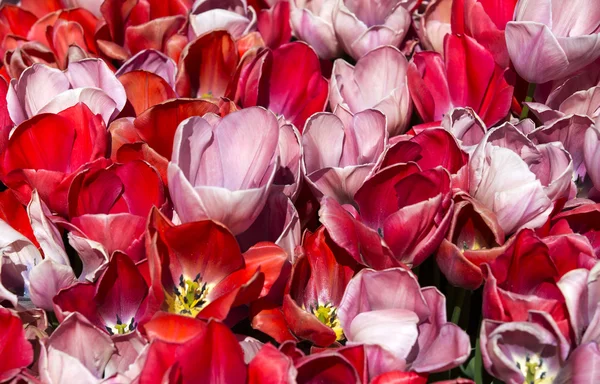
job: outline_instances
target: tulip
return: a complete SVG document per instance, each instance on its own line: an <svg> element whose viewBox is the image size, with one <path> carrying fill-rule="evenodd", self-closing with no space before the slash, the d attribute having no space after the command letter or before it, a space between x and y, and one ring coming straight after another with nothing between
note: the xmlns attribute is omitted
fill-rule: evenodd
<svg viewBox="0 0 600 384"><path fill-rule="evenodd" d="M307 122L302 137L304 154L303 159L303 166L307 180L318 195L327 195L333 197L342 204L352 202L355 194L373 168L387 143L386 119L384 115L376 110L365 110L354 115L341 106L337 106L334 113L322 113L313 115Z"/></svg>
<svg viewBox="0 0 600 384"><path fill-rule="evenodd" d="M522 228L538 228L546 222L553 208L553 203L559 199L571 197L574 191L574 185L572 181L573 167L570 155L557 143L535 145L513 125L508 123L490 130L472 154L469 163L469 194L496 214L499 223L506 234L511 234Z"/></svg>
<svg viewBox="0 0 600 384"><path fill-rule="evenodd" d="M529 107L544 125L536 129L527 136L541 143L549 143L553 141L561 141L573 158L575 172L577 176L583 179L587 173L587 168L585 163L586 131L596 123L600 122L600 87L593 87L589 89L576 92L561 102L560 89L552 92L549 97L550 105L546 105L539 103L528 103ZM595 177L592 172L590 176Z"/></svg>
<svg viewBox="0 0 600 384"><path fill-rule="evenodd" d="M574 269L562 276L561 280L557 284L565 298L566 304L569 311L571 325L575 334L575 340L577 344L585 344L592 341L597 343L600 342L600 325L598 322L600 314L597 303L600 296L600 264L596 264L591 270L583 269Z"/></svg>
<svg viewBox="0 0 600 384"><path fill-rule="evenodd" d="M303 150L299 131L293 125L288 123L280 116L279 121L280 128L278 148L278 152L280 160L279 168L276 172L273 184L273 190L282 192L294 202L299 195L302 184L304 172L302 165L303 159Z"/></svg>
<svg viewBox="0 0 600 384"><path fill-rule="evenodd" d="M271 344L264 344L248 364L248 384L258 384L271 381L276 376L281 384L290 384L297 383L297 371L291 359L282 353Z"/></svg>
<svg viewBox="0 0 600 384"><path fill-rule="evenodd" d="M483 293L483 317L500 321L525 321L528 310L544 311L551 315L564 336L569 340L571 331L564 297L556 283L571 270L581 268L590 269L597 262L588 241L581 236L565 235L540 239L530 229L521 231L509 241L503 254L482 267L486 281Z"/></svg>
<svg viewBox="0 0 600 384"><path fill-rule="evenodd" d="M277 153L279 133L278 123L274 115L262 108L256 107L232 113L221 119L214 115L206 118L194 117L181 123L176 131L172 157L168 170L169 188L174 207L183 223L209 218L225 224L235 235L245 231L259 215L265 204L277 169L278 158Z"/></svg>
<svg viewBox="0 0 600 384"><path fill-rule="evenodd" d="M386 150L381 160L378 165L379 169L398 164L413 162L417 164L421 170L429 170L439 167L446 169L453 177L463 172L468 160L468 156L460 147L455 137L451 133L446 130L433 128L429 128L422 131L415 136L403 140L399 140L389 146Z"/></svg>
<svg viewBox="0 0 600 384"><path fill-rule="evenodd" d="M98 52L95 39L96 26L99 21L98 16L83 8L76 9L58 9L39 19L33 24L26 34L21 35L28 38L29 42L20 47L7 51L7 62L10 62L10 72L13 78L18 78L26 67L22 65L28 66L36 62L43 63L45 62L60 69L66 69L70 63L96 56Z"/></svg>
<svg viewBox="0 0 600 384"><path fill-rule="evenodd" d="M70 64L68 69L64 72L41 64L36 64L24 71L19 79L13 79L7 95L8 108L12 121L17 125L34 116L45 113L58 113L81 102L87 105L94 114L100 114L106 124L117 116L124 106L126 101L126 95L123 87L103 60L97 59L88 59Z"/></svg>
<svg viewBox="0 0 600 384"><path fill-rule="evenodd" d="M281 46L275 50L267 49L261 50L248 64L239 66L234 86L225 96L244 108L252 106L261 106L269 109L278 115L282 116L300 130L304 127L306 120L315 113L324 111L328 101L328 89L327 80L322 76L320 62L313 48L302 42L292 42Z"/></svg>
<svg viewBox="0 0 600 384"><path fill-rule="evenodd" d="M376 6L365 0L354 1L346 0L336 0L333 11L333 26L340 45L344 51L357 60L376 48L387 45L398 47L406 35L411 23L411 16L402 1L397 0L387 1Z"/></svg>
<svg viewBox="0 0 600 384"><path fill-rule="evenodd" d="M451 25L452 7L455 2L451 0L436 0L428 3L424 13L415 21L415 26L424 48L438 53L443 54L444 39L445 35L452 32Z"/></svg>
<svg viewBox="0 0 600 384"><path fill-rule="evenodd" d="M265 43L265 45L273 49L275 49L284 44L290 41L292 34L292 29L290 21L291 17L290 12L290 3L286 1L278 1L271 8L261 10L258 16L257 29Z"/></svg>
<svg viewBox="0 0 600 384"><path fill-rule="evenodd" d="M291 10L291 22L294 34L299 39L306 42L315 49L320 58L326 60L338 57L342 51L339 45L333 26L333 11L337 0L293 0L290 2Z"/></svg>
<svg viewBox="0 0 600 384"><path fill-rule="evenodd" d="M76 382L99 383L102 379L104 370L112 356L116 351L114 344L108 335L89 322L84 316L78 313L71 313L49 337L41 342L41 349L37 367L39 372L41 381L47 383L63 383Z"/></svg>
<svg viewBox="0 0 600 384"><path fill-rule="evenodd" d="M600 129L595 125L593 125L587 129L584 136L583 150L584 160L586 167L587 173L593 184L596 191L600 190L600 172L598 169L597 164L600 158Z"/></svg>
<svg viewBox="0 0 600 384"><path fill-rule="evenodd" d="M437 249L449 227L453 205L451 194L450 176L446 170L440 167L424 170L414 163L402 164L388 166L379 171L366 181L356 194L355 198L360 214L360 225L366 226L367 230L381 238L394 255L395 260L385 267L392 266L398 262L414 266L418 265ZM342 239L352 233L342 233L349 229L344 226L334 230L332 226L335 221L325 220L321 218L335 242L344 248ZM379 261L383 264L385 259Z"/></svg>
<svg viewBox="0 0 600 384"><path fill-rule="evenodd" d="M507 23L513 20L513 13L518 0L510 0L499 2L483 0L458 0L452 2L452 32L456 34L464 34L473 38L490 52L491 52L497 64L504 68L508 67L510 62L507 50L505 35L505 31Z"/></svg>
<svg viewBox="0 0 600 384"><path fill-rule="evenodd" d="M1 157L1 171L3 182L15 192L22 203L31 201L31 191L37 189L43 201L47 203L52 210L63 214L67 213L67 194L72 178L79 170L88 168L94 163L103 163L107 161L102 158L107 155L109 137L102 119L95 115L85 104L80 103L57 114L45 114L39 115L18 126L13 132ZM40 143L46 143L44 156L30 156L34 153L41 154L38 150Z"/></svg>
<svg viewBox="0 0 600 384"><path fill-rule="evenodd" d="M21 320L9 310L4 308L0 308L0 339L2 339L3 348L0 352L0 381L5 382L10 381L13 377L17 375L20 370L25 368L33 362L34 354L32 345L27 341Z"/></svg>
<svg viewBox="0 0 600 384"><path fill-rule="evenodd" d="M487 128L485 124L471 108L455 108L444 116L442 123L443 128L451 132L456 139L461 143L463 149L468 150L473 149L481 142L487 131Z"/></svg>
<svg viewBox="0 0 600 384"><path fill-rule="evenodd" d="M118 70L115 75L120 78L124 74L134 71L138 71L142 70L150 72L161 77L172 89L175 85L175 78L177 70L177 66L173 59L170 58L161 52L153 49L148 49L138 53L125 62Z"/></svg>
<svg viewBox="0 0 600 384"><path fill-rule="evenodd" d="M570 355L568 360L559 373L554 381L557 384L567 384L571 383L576 384L581 384L598 382L600 379L600 371L597 366L600 362L600 350L598 344L594 342L590 342L576 348Z"/></svg>
<svg viewBox="0 0 600 384"><path fill-rule="evenodd" d="M574 209L562 212L552 217L552 224L551 233L556 234L562 234L577 233L582 235L587 238L591 245L597 258L600 257L600 237L598 233L600 220L600 205L594 204L590 202L579 206Z"/></svg>
<svg viewBox="0 0 600 384"><path fill-rule="evenodd" d="M392 370L413 371L419 373L443 371L459 365L466 360L470 352L470 343L467 334L454 324L446 322L444 296L433 287L421 288L415 276L409 271L402 268L395 268L377 272L370 269L363 269L350 281L338 310L340 324L348 341L348 345L365 344L370 378Z"/></svg>
<svg viewBox="0 0 600 384"><path fill-rule="evenodd" d="M470 107L480 116L487 126L492 126L506 117L510 109L513 91L513 87L508 84L505 78L506 69L496 64L491 53L474 39L468 36L455 34L444 37L444 56L431 52L422 52L415 54L408 70L408 84L411 96L417 110L424 123L438 122L455 107ZM467 75L464 68L473 68Z"/></svg>
<svg viewBox="0 0 600 384"><path fill-rule="evenodd" d="M149 221L149 227L146 233L146 244L151 280L151 300L166 312L193 317L225 319L232 307L249 303L260 295L265 278L258 265L246 267L245 260L233 235L224 226L209 220L192 222L178 226L172 224L154 208Z"/></svg>
<svg viewBox="0 0 600 384"><path fill-rule="evenodd" d="M354 272L350 267L340 265L336 258L339 251L331 247L331 240L323 226L316 233L304 235L303 248L304 254L296 260L290 283L289 293L284 297L283 306L283 315L291 331L299 337L311 341L317 345L325 347L337 341L345 340L338 316L338 310L344 291Z"/></svg>
<svg viewBox="0 0 600 384"><path fill-rule="evenodd" d="M218 29L225 29L236 39L240 38L256 28L256 15L255 11L252 7L248 7L246 0L230 0L218 2L207 0L195 0L190 17L190 29L189 34L193 38Z"/></svg>
<svg viewBox="0 0 600 384"><path fill-rule="evenodd" d="M54 299L54 308L58 319L63 320L68 314L77 312L83 315L93 324L100 329L105 330L111 335L118 335L127 334L135 331L139 323L150 318L153 313L148 311L153 309L147 298L149 288L138 268L128 256L115 251L106 269L95 283L79 283L60 291Z"/></svg>
<svg viewBox="0 0 600 384"><path fill-rule="evenodd" d="M245 383L247 378L247 368L244 362L243 352L235 336L228 327L216 320L211 320L207 323L197 320L171 314L156 317L144 327L151 342L138 379L141 384L154 383L157 379L169 382L169 377L176 377L181 384L201 383Z"/></svg>
<svg viewBox="0 0 600 384"><path fill-rule="evenodd" d="M294 252L296 246L300 245L302 236L301 230L300 219L292 201L280 191L273 191L269 196L263 209L257 218L247 230L237 236L238 241L242 250L246 250L258 242L265 241L273 242L283 248L287 253L289 260L293 262Z"/></svg>
<svg viewBox="0 0 600 384"><path fill-rule="evenodd" d="M497 220L494 213L484 207L479 203L465 194L457 194L454 198L455 203L454 212L448 232L436 253L436 261L441 271L452 285L474 290L483 283L483 274L480 268L483 263L493 260L504 251L504 233Z"/></svg>
<svg viewBox="0 0 600 384"><path fill-rule="evenodd" d="M600 15L592 4L586 1L577 1L566 3L559 0L547 0L537 1L519 0L515 8L514 20L506 24L506 42L509 56L518 74L530 83L543 83L569 76L596 60L600 55L600 31L599 27ZM523 52L529 53L524 56Z"/></svg>
<svg viewBox="0 0 600 384"><path fill-rule="evenodd" d="M334 384L356 383L367 382L366 373L364 350L362 346L355 346L347 348L340 348L336 350L325 350L319 353L314 353L308 356L299 357L295 361L295 367L297 371L297 384L307 384L317 382L324 382Z"/></svg>
<svg viewBox="0 0 600 384"><path fill-rule="evenodd" d="M0 282L0 299L9 301L16 308L20 297L30 299L37 306L47 310L52 310L52 298L59 290L72 284L76 280L58 230L55 225L48 220L49 212L46 206L40 200L35 190L26 214L22 209L12 211L6 222L0 219L0 223L2 235L0 239L0 248L3 255L1 264L3 264L2 278ZM33 238L33 242L10 225L21 228ZM15 205L15 209L20 206L13 197L9 202ZM29 221L22 223L23 218Z"/></svg>
<svg viewBox="0 0 600 384"><path fill-rule="evenodd" d="M186 23L191 4L186 0L174 0L166 6L164 2L154 0L136 1L123 8L122 0L107 0L102 3L100 9L107 26L97 38L97 44L100 52L112 59L123 61L146 49L154 49L160 51L177 61L179 54L188 41L186 37L178 33Z"/></svg>
<svg viewBox="0 0 600 384"><path fill-rule="evenodd" d="M339 104L354 114L369 109L378 109L387 117L387 126L390 136L394 136L404 132L409 122L412 104L409 96L406 76L408 64L405 57L398 49L386 46L375 49L359 59L354 67L342 59L335 60L330 85L330 107L334 111Z"/></svg>
<svg viewBox="0 0 600 384"><path fill-rule="evenodd" d="M527 321L502 323L494 321L484 320L481 329L481 349L483 361L486 370L499 379L509 383L553 383L566 359L570 348L569 344L561 334L553 320L547 313L530 310Z"/></svg>
<svg viewBox="0 0 600 384"><path fill-rule="evenodd" d="M105 168L95 168L83 171L74 177L68 194L69 214L70 225L65 223L70 230L78 236L98 242L105 248L108 255L117 250L123 251L136 262L145 258L143 243L143 236L147 218L153 206L166 210L167 203L164 188L159 174L148 164L138 159L124 164L115 164Z"/></svg>
<svg viewBox="0 0 600 384"><path fill-rule="evenodd" d="M175 88L180 97L217 98L222 97L231 83L239 61L239 53L233 38L227 31L219 30L202 35L188 44L183 50L179 59Z"/></svg>

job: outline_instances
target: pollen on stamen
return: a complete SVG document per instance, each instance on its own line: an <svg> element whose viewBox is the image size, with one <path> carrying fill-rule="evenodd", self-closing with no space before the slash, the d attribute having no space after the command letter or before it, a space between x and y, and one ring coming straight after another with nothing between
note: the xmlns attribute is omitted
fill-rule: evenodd
<svg viewBox="0 0 600 384"><path fill-rule="evenodd" d="M207 297L210 289L206 282L202 282L201 275L197 274L193 279L180 275L178 284L180 288L174 287L173 294L166 294L166 303L170 312L189 316L196 316L208 303Z"/></svg>

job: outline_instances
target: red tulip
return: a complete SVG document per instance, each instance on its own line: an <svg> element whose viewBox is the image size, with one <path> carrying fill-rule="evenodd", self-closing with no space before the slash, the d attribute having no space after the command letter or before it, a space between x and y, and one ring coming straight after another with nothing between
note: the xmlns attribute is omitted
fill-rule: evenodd
<svg viewBox="0 0 600 384"><path fill-rule="evenodd" d="M354 273L352 268L341 265L336 259L336 255L343 251L333 245L324 227L320 227L314 234L305 235L303 243L303 255L296 260L290 282L289 292L284 298L282 310L284 317L291 331L300 338L309 340L317 345L325 347L337 341L345 340L337 315L337 310L347 285Z"/></svg>
<svg viewBox="0 0 600 384"><path fill-rule="evenodd" d="M483 282L484 275L481 270L481 264L491 261L504 252L505 248L503 246L505 238L504 232L498 223L495 214L484 207L478 202L465 194L457 194L455 198L454 212L449 230L436 253L436 261L440 269L451 284L468 289L477 289Z"/></svg>
<svg viewBox="0 0 600 384"><path fill-rule="evenodd" d="M508 22L512 21L517 0L500 1L480 0L457 0L452 2L452 27L452 33L457 34L464 34L473 38L493 55L494 59L501 67L505 68L509 66L510 60L507 49L504 31Z"/></svg>
<svg viewBox="0 0 600 384"><path fill-rule="evenodd" d="M15 191L21 203L28 203L31 198L31 190L37 189L41 197L53 211L67 215L67 192L73 177L80 171L91 167L94 162L99 166L108 162L104 157L108 155L109 137L102 119L98 116L93 114L85 104L80 103L57 114L41 114L17 126L8 141L6 149L1 158L1 173L5 184Z"/></svg>
<svg viewBox="0 0 600 384"><path fill-rule="evenodd" d="M200 382L210 384L245 383L248 375L242 350L233 333L224 325L218 321L211 320L207 323L197 320L175 315L163 315L154 319L144 327L151 341L147 354L146 360L139 376L139 383L144 384L168 382L178 382L183 384Z"/></svg>
<svg viewBox="0 0 600 384"><path fill-rule="evenodd" d="M304 43L295 42L285 44L274 50L267 49L261 50L247 66L240 66L237 87L230 90L228 97L233 100L244 108L257 105L262 106L269 109L278 115L283 115L286 120L292 123L301 131L306 120L315 113L324 111L328 97L328 84L326 79L322 77L319 60L313 49Z"/></svg>
<svg viewBox="0 0 600 384"><path fill-rule="evenodd" d="M96 168L82 171L74 177L68 194L70 223L75 227L70 229L80 236L97 242L103 245L109 255L118 250L123 251L136 262L145 258L142 238L148 214L154 205L159 208L166 209L166 198L164 188L160 176L153 167L142 161L138 160L123 164L115 164L105 168Z"/></svg>
<svg viewBox="0 0 600 384"><path fill-rule="evenodd" d="M586 237L592 245L596 257L600 257L600 204L587 203L579 206L574 209L562 212L551 218L553 225L551 229L551 234L560 234L577 233Z"/></svg>
<svg viewBox="0 0 600 384"><path fill-rule="evenodd" d="M485 318L501 321L525 321L529 310L544 311L551 315L565 337L571 340L571 331L565 299L557 284L562 275L576 268L591 268L596 261L591 248L584 238L569 239L569 235L540 239L530 230L521 230L511 241L504 253L484 267L486 282L484 288L483 314Z"/></svg>
<svg viewBox="0 0 600 384"><path fill-rule="evenodd" d="M324 204L321 213L321 219L336 243L346 249L356 258L356 253L348 249L347 240L352 234L348 225L352 222L359 221L358 225L375 241L374 236L380 237L395 257L395 261L386 265L385 260L366 260L356 259L361 264L367 261L369 266L379 269L404 263L415 266L422 262L437 249L449 227L453 205L451 197L451 187L450 176L446 170L440 167L423 170L416 164L412 163L391 165L382 169L366 181L354 196L361 216L356 219L348 214L343 223L339 214L334 215L328 214L330 204Z"/></svg>
<svg viewBox="0 0 600 384"><path fill-rule="evenodd" d="M169 312L193 317L225 319L233 307L249 303L260 295L263 287L264 275L258 268L247 267L234 236L223 226L210 220L193 222L175 226L155 209L151 214L149 230L146 235L146 245L154 298L158 303L162 303L162 309Z"/></svg>
<svg viewBox="0 0 600 384"><path fill-rule="evenodd" d="M11 379L22 369L30 365L33 361L34 355L32 345L27 341L21 320L9 310L4 308L0 308L0 337L2 348L0 351L0 381L5 382Z"/></svg>
<svg viewBox="0 0 600 384"><path fill-rule="evenodd" d="M112 335L119 335L134 332L140 323L149 319L157 308L152 308L152 302L147 298L149 286L138 268L128 256L115 251L106 269L95 283L79 283L60 291L54 299L55 312L61 322L69 313L78 312L84 316L97 327L106 331Z"/></svg>
<svg viewBox="0 0 600 384"><path fill-rule="evenodd" d="M488 126L492 126L507 116L511 105L513 89L504 78L506 70L495 63L492 54L471 37L460 35L447 35L444 41L444 57L437 53L429 52L416 53L408 70L408 84L412 99L419 114L425 123L439 121L455 107L472 107Z"/></svg>

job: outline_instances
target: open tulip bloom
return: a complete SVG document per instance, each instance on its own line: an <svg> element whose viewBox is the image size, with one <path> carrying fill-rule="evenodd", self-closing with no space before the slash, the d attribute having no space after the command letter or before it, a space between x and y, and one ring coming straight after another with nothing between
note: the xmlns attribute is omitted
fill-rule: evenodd
<svg viewBox="0 0 600 384"><path fill-rule="evenodd" d="M600 384L600 3L590 0L0 0L0 383L57 384L469 384Z"/></svg>

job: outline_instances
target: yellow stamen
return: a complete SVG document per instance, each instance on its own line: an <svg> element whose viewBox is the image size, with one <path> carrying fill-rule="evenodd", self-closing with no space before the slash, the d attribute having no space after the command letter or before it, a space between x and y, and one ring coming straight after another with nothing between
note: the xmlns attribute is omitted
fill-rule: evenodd
<svg viewBox="0 0 600 384"><path fill-rule="evenodd" d="M201 281L199 274L194 280L188 278L180 277L179 285L175 287L173 293L166 292L166 302L169 312L194 317L208 304L207 296L209 291L209 286Z"/></svg>
<svg viewBox="0 0 600 384"><path fill-rule="evenodd" d="M320 304L311 311L318 319L322 323L329 327L335 332L337 342L345 339L344 333L339 320L337 316L337 308L328 303L324 305Z"/></svg>
<svg viewBox="0 0 600 384"><path fill-rule="evenodd" d="M517 368L519 368L525 377L523 384L549 384L553 382L553 378L548 376L546 369L544 367L544 363L542 359L535 355L527 355L524 361L522 360L516 362Z"/></svg>

